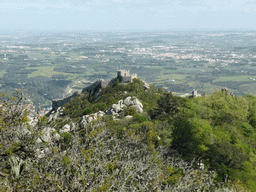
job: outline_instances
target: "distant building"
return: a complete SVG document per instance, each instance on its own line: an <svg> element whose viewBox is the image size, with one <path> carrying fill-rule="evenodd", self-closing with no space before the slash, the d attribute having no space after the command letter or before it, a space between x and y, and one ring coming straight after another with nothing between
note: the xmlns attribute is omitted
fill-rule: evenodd
<svg viewBox="0 0 256 192"><path fill-rule="evenodd" d="M195 98L201 96L202 96L202 94L198 94L197 91L198 90L193 90L192 93L193 94L188 97L191 98Z"/></svg>

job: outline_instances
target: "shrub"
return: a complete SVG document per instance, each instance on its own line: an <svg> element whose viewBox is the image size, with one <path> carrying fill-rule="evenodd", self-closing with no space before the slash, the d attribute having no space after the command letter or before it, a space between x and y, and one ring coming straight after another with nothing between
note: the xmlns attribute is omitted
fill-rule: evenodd
<svg viewBox="0 0 256 192"><path fill-rule="evenodd" d="M126 116L130 115L133 116L137 113L135 108L133 107L128 107L123 110L123 115Z"/></svg>
<svg viewBox="0 0 256 192"><path fill-rule="evenodd" d="M250 135L253 133L253 129L251 125L245 122L244 121L241 125L242 130L244 135L248 137Z"/></svg>
<svg viewBox="0 0 256 192"><path fill-rule="evenodd" d="M256 118L254 117L252 117L249 122L250 125L255 129L256 129Z"/></svg>
<svg viewBox="0 0 256 192"><path fill-rule="evenodd" d="M83 113L83 115L87 115L91 113L92 113L93 109L90 107L89 107L85 109Z"/></svg>
<svg viewBox="0 0 256 192"><path fill-rule="evenodd" d="M71 139L71 134L69 133L63 133L62 132L61 137L63 137L63 140L65 144L69 144Z"/></svg>
<svg viewBox="0 0 256 192"><path fill-rule="evenodd" d="M147 117L144 115L142 115L138 113L133 116L136 122L137 121L141 123L147 121Z"/></svg>

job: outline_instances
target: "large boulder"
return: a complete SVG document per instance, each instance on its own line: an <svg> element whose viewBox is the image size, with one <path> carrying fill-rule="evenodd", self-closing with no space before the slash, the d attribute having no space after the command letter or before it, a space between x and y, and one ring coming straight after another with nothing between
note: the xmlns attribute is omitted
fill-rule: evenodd
<svg viewBox="0 0 256 192"><path fill-rule="evenodd" d="M117 113L120 113L118 112L122 111L121 105L119 103L117 104L113 104L111 108Z"/></svg>
<svg viewBox="0 0 256 192"><path fill-rule="evenodd" d="M86 125L87 123L87 121L88 115L83 115L85 116L82 116L79 122L79 124L81 124Z"/></svg>
<svg viewBox="0 0 256 192"><path fill-rule="evenodd" d="M128 96L130 97L128 97L124 100L124 104L127 106L129 106L133 105L132 97Z"/></svg>
<svg viewBox="0 0 256 192"><path fill-rule="evenodd" d="M56 130L53 128L47 127L43 129L42 132L41 140L44 142L51 142L51 133L55 132Z"/></svg>
<svg viewBox="0 0 256 192"><path fill-rule="evenodd" d="M49 115L48 113L48 118L47 122L55 121L56 120L61 117L62 117L64 109L66 108L63 107L58 107L58 108L55 112L53 109Z"/></svg>
<svg viewBox="0 0 256 192"><path fill-rule="evenodd" d="M93 121L96 117L94 116L95 114L94 115L90 116L92 115L86 115L82 116L79 122L79 124L83 124L84 126Z"/></svg>
<svg viewBox="0 0 256 192"><path fill-rule="evenodd" d="M143 108L143 104L136 98L133 98L133 105L140 106L138 107Z"/></svg>
<svg viewBox="0 0 256 192"><path fill-rule="evenodd" d="M70 125L67 124L65 125L64 126L59 132L61 133L65 133L70 131Z"/></svg>
<svg viewBox="0 0 256 192"><path fill-rule="evenodd" d="M134 107L138 113L143 113L143 110L140 105L135 105L131 106Z"/></svg>

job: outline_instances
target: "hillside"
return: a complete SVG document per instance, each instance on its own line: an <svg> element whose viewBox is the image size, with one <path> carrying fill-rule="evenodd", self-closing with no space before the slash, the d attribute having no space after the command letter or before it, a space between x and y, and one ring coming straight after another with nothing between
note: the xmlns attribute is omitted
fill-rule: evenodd
<svg viewBox="0 0 256 192"><path fill-rule="evenodd" d="M130 83L121 83L117 81L110 86L101 89L96 95L85 92L80 94L52 113L49 118L41 117L37 125L33 127L26 123L26 111L22 110L18 113L14 110L23 103L19 93L9 100L2 94L0 141L0 191L59 191L190 191L245 191L249 190L256 191L256 98L252 96L235 97L224 91L217 91L212 94L190 99L174 96L170 93L161 89L157 89L152 85L149 89L145 89L144 84L141 80L135 79Z"/></svg>

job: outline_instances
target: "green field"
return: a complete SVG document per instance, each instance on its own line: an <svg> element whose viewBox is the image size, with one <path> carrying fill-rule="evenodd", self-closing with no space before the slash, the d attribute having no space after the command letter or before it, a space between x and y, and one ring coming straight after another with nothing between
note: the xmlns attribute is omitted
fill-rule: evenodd
<svg viewBox="0 0 256 192"><path fill-rule="evenodd" d="M44 66L42 67L27 67L27 69L37 69L39 70L35 71L28 75L29 78L39 76L43 76L52 77L54 75L58 75L62 74L63 75L67 75L67 73L55 72L54 69L55 67L48 66Z"/></svg>
<svg viewBox="0 0 256 192"><path fill-rule="evenodd" d="M213 82L229 81L237 81L235 82L244 81L253 81L251 80L250 79L251 76L245 75L240 75L238 76L223 76L216 78Z"/></svg>

